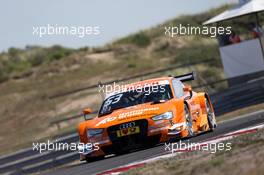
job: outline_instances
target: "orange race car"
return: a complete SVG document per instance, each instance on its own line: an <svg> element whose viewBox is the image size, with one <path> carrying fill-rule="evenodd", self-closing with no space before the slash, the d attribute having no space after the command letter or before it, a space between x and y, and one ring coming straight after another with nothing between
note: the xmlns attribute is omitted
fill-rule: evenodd
<svg viewBox="0 0 264 175"><path fill-rule="evenodd" d="M190 137L202 132L215 130L216 122L213 107L208 94L204 92L194 92L191 87L182 83L194 79L194 73L173 77L165 77L146 80L131 84L125 86L126 88L107 95L99 111L98 116L90 120L87 120L79 124L78 131L82 145L79 147L80 159L89 161L93 158L103 157L108 154L118 154L149 145L169 141L170 139ZM83 111L85 117L92 112L90 108Z"/></svg>

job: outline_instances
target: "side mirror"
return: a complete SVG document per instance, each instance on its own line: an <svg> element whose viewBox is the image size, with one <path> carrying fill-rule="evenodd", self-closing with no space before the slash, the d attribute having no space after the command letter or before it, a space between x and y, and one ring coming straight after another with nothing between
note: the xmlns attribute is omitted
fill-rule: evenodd
<svg viewBox="0 0 264 175"><path fill-rule="evenodd" d="M185 87L184 85L183 91L185 92L189 92L190 94L190 96L185 97L185 100L191 99L193 95L192 88L191 86L186 85Z"/></svg>
<svg viewBox="0 0 264 175"><path fill-rule="evenodd" d="M85 120L91 120L92 118L89 114L93 113L91 112L93 111L89 108L87 108L83 110L83 116Z"/></svg>

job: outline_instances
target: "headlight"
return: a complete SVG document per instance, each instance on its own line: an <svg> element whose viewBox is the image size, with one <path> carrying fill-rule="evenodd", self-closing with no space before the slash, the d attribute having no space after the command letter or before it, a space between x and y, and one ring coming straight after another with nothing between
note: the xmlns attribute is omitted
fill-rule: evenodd
<svg viewBox="0 0 264 175"><path fill-rule="evenodd" d="M153 117L152 116L152 120L156 121L159 120L168 120L172 118L173 117L173 113L171 112L167 112Z"/></svg>
<svg viewBox="0 0 264 175"><path fill-rule="evenodd" d="M88 129L87 132L87 136L90 137L91 137L102 134L103 130L104 129Z"/></svg>

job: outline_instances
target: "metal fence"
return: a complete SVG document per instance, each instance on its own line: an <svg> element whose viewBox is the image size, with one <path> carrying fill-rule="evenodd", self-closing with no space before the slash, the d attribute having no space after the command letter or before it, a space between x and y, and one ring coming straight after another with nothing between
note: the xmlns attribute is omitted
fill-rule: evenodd
<svg viewBox="0 0 264 175"><path fill-rule="evenodd" d="M83 87L56 94L49 96L49 99L52 99L69 95L83 91L93 89L98 87L98 84L109 84L123 82L131 80L138 78L140 78L151 75L159 73L167 72L168 71L177 69L187 67L193 66L198 64L209 63L215 61L214 59L203 59L205 60L196 61L179 65L175 65L149 72L135 75L133 76L127 77L120 79L113 80L105 82L100 82L97 84L90 85Z"/></svg>
<svg viewBox="0 0 264 175"><path fill-rule="evenodd" d="M264 102L264 78L263 80L259 80L254 82L247 82L233 86L221 92L216 92L218 93L211 94L211 98L214 105L216 115L220 115L225 113L239 109L252 105L262 103Z"/></svg>

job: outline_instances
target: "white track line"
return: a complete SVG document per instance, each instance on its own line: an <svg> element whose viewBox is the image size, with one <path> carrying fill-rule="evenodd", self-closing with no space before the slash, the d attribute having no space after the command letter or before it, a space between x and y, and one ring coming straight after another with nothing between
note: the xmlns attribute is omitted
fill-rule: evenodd
<svg viewBox="0 0 264 175"><path fill-rule="evenodd" d="M0 169L5 168L9 166L11 166L17 164L22 163L29 160L44 156L51 153L50 150L48 153L48 151L40 154L36 154L29 157L23 157L22 159L18 159L18 160L3 164L0 165Z"/></svg>
<svg viewBox="0 0 264 175"><path fill-rule="evenodd" d="M41 154L38 154L27 157L20 159L19 159L15 161L0 165L0 168L4 168L8 166L9 166L26 161L36 158L52 153L53 152L45 152ZM244 118L252 115L256 115L264 113L264 110L260 110L260 111L253 112L248 114L242 115L240 117L236 117L232 119L227 120L219 122L220 123L226 122L238 119L239 118ZM76 133L65 136L54 140L54 142L61 142L61 141L76 137L79 135ZM32 148L28 148L15 152L16 153L11 153L7 155L1 156L0 159L1 159L18 154L32 150ZM236 131L232 133L227 133L230 134L234 134L239 131L241 132L242 131L246 129L242 129L237 131ZM64 157L70 156L75 153L69 153L62 156L66 156ZM164 158L174 156L172 155L164 155L163 154ZM256 127L252 127L250 128L254 128ZM162 156L159 157L162 158ZM49 161L51 160L46 160ZM36 164L32 165L33 166ZM158 156L157 158L159 158ZM39 164L38 162L37 164ZM45 162L46 164L46 161Z"/></svg>
<svg viewBox="0 0 264 175"><path fill-rule="evenodd" d="M22 149L21 150L8 154L0 156L0 159L2 159L12 156L26 152L32 150L32 147L28 148ZM76 133L72 133L74 134L66 135L68 136L61 137L50 142L59 142L72 138L76 137L79 135Z"/></svg>
<svg viewBox="0 0 264 175"><path fill-rule="evenodd" d="M245 131L258 130L264 128L264 124L260 124L255 126L242 129L232 132L227 133L215 138L204 141L196 144L198 144L202 145L207 144L217 143L219 142L229 140L239 135L244 134L247 132ZM150 158L146 160L133 162L126 165L121 166L117 168L100 173L97 173L101 175L106 174L104 175L109 174L114 175L119 174L123 171L118 172L114 171L118 169L127 167L128 170L129 168L129 167L141 164L145 164L149 163L163 159L165 159L177 156L179 154L184 153L179 151L180 152L172 153L167 154L152 158ZM186 150L188 150L192 151L190 147L187 147ZM109 172L111 173L106 173ZM183 149L182 151L184 151Z"/></svg>
<svg viewBox="0 0 264 175"><path fill-rule="evenodd" d="M68 157L70 157L79 153L75 152L72 152L67 154L66 154L58 157L46 160L44 162L40 162L36 164L29 165L22 168L22 170L25 170L37 167L43 165L47 163L52 163L52 162L64 159Z"/></svg>

